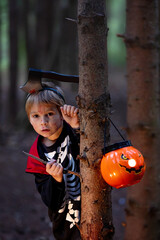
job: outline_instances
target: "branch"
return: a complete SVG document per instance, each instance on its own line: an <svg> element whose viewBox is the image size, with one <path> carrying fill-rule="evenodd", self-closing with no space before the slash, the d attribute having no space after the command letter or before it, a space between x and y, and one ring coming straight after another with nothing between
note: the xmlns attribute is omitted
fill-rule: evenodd
<svg viewBox="0 0 160 240"><path fill-rule="evenodd" d="M71 21L75 23L79 22L75 19L69 18L65 18L66 20Z"/></svg>
<svg viewBox="0 0 160 240"><path fill-rule="evenodd" d="M37 160L42 163L46 165L47 162L44 160L31 154L27 153L24 151L23 152L24 154L32 158ZM68 170L63 170L63 173L67 174L66 173L72 174L80 178L81 182L82 181L82 177L81 177L80 173L75 172Z"/></svg>
<svg viewBox="0 0 160 240"><path fill-rule="evenodd" d="M121 38L125 39L125 35L123 34L116 34L116 36Z"/></svg>
<svg viewBox="0 0 160 240"><path fill-rule="evenodd" d="M66 170L67 173L72 174L80 178L81 182L82 181L82 177L80 173L71 171L70 170ZM64 169L64 171L65 171L65 170Z"/></svg>
<svg viewBox="0 0 160 240"><path fill-rule="evenodd" d="M80 226L76 223L75 224L76 226L81 233L81 229Z"/></svg>

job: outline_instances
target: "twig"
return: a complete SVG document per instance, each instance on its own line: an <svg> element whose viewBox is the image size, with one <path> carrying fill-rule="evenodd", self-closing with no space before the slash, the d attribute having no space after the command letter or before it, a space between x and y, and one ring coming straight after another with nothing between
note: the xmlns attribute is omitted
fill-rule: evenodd
<svg viewBox="0 0 160 240"><path fill-rule="evenodd" d="M80 226L76 223L75 224L76 226L81 233L81 229Z"/></svg>
<svg viewBox="0 0 160 240"><path fill-rule="evenodd" d="M125 35L121 34L116 34L116 36L121 38L125 39Z"/></svg>
<svg viewBox="0 0 160 240"><path fill-rule="evenodd" d="M77 20L75 19L69 18L65 18L66 20L71 21L77 23Z"/></svg>
<svg viewBox="0 0 160 240"><path fill-rule="evenodd" d="M46 161L40 158L28 153L24 151L23 152L24 154L33 158L46 165L48 163ZM63 170L63 173L67 173L72 174L80 178L81 181L82 179L82 178L80 174L80 173L75 172L68 170Z"/></svg>
<svg viewBox="0 0 160 240"><path fill-rule="evenodd" d="M77 172L75 172L68 170L63 170L70 174L72 174L80 178L81 181L82 179L81 174Z"/></svg>

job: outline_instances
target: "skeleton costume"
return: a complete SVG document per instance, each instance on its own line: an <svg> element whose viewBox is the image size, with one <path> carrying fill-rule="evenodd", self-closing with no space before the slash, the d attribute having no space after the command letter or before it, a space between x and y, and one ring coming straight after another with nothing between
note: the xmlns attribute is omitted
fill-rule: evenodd
<svg viewBox="0 0 160 240"><path fill-rule="evenodd" d="M63 125L63 129L59 137L53 145L47 148L42 142L42 136L38 136L32 146L29 153L39 158L41 158L47 162L53 159L58 163L62 164L64 170L63 175L63 181L59 183L50 175L46 172L46 168L45 164L40 162L29 156L28 158L26 172L31 173L35 175L35 181L38 191L41 195L42 200L48 208L49 216L53 224L53 234L56 240L80 240L80 234L78 229L76 225L78 225L80 221L80 209L81 205L80 200L80 179L76 175L70 174L67 170L75 172L79 172L79 162L76 158L79 153L79 148L77 138L72 128L64 121ZM49 90L54 92L61 101L60 107L66 102L63 96L58 90L51 87L44 86L42 83L42 78L52 79L53 80L65 82L73 82L78 83L80 77L73 75L68 75L60 74L55 72L33 69L29 69L28 81L22 86L20 88L28 94L27 98L32 94L45 90Z"/></svg>
<svg viewBox="0 0 160 240"><path fill-rule="evenodd" d="M42 163L30 157L28 157L26 172L31 173L35 175L35 179L36 185L38 190L41 195L43 201L49 210L49 216L53 224L53 234L57 240L76 240L80 239L80 234L76 224L79 224L80 218L80 181L78 177L72 174L66 173L63 174L63 180L61 183L57 182L54 178L45 171L45 165ZM79 162L76 158L79 152L78 142L72 128L64 121L64 126L61 135L53 145L49 147L44 146L41 141L41 136L37 137L30 150L30 153L47 161L54 159L63 166L64 170L70 170L75 172L79 172Z"/></svg>

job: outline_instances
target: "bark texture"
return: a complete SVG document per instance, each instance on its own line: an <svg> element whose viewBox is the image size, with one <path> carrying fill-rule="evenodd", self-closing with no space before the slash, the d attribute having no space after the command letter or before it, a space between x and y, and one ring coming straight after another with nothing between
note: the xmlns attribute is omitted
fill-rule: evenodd
<svg viewBox="0 0 160 240"><path fill-rule="evenodd" d="M137 0L133 1L127 0L127 28L125 38L127 50L128 103L128 112L127 116L128 120L128 133L133 145L142 152L147 166L146 172L142 181L138 184L132 187L128 188L126 215L127 224L125 238L127 240L155 240L160 239L160 230L159 226L160 220L160 164L159 157L160 151L159 142L160 136L159 100L159 47L158 34L159 30L158 23L158 15L157 0Z"/></svg>
<svg viewBox="0 0 160 240"><path fill-rule="evenodd" d="M111 188L102 179L100 171L100 162L102 155L102 149L104 145L104 132L105 118L108 116L109 110L110 99L107 87L107 55L106 40L107 32L105 8L105 1L98 1L94 0L90 1L82 0L78 0L78 23L79 57L79 73L80 77L79 90L79 94L77 98L80 111L81 140L80 149L80 164L82 179L81 187L82 195L82 206L81 225L80 227L82 239L88 239L92 240L103 239L112 239L113 229L112 223L111 202ZM109 129L107 129L107 138L109 135Z"/></svg>

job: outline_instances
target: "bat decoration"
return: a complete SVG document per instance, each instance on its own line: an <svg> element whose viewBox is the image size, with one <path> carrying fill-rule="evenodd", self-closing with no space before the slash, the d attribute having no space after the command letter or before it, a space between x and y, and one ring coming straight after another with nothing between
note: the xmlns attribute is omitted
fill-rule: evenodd
<svg viewBox="0 0 160 240"><path fill-rule="evenodd" d="M146 167L143 156L142 155L137 149L133 147L130 141L124 141L112 145L105 148L106 153L103 157L101 163L101 172L102 176L107 183L112 186L116 188L118 188L127 187L137 183L141 180L144 174Z"/></svg>

